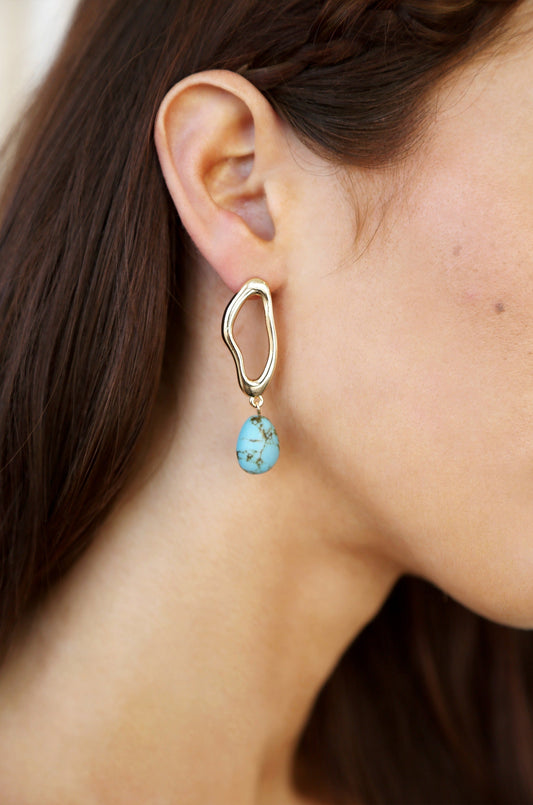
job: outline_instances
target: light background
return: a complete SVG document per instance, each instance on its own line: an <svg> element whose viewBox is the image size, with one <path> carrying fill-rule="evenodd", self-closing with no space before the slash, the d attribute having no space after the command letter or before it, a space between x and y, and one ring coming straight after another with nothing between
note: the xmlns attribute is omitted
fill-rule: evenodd
<svg viewBox="0 0 533 805"><path fill-rule="evenodd" d="M0 141L3 140L9 128L16 119L28 95L48 66L60 43L78 0L0 0Z"/></svg>

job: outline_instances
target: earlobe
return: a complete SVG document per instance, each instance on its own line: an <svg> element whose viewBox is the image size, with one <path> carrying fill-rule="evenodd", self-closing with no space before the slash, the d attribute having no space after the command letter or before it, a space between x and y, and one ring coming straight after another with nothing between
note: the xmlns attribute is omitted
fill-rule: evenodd
<svg viewBox="0 0 533 805"><path fill-rule="evenodd" d="M170 90L160 107L155 126L155 141L164 178L182 221L199 250L231 289L236 289L253 273L260 273L274 288L282 279L277 274L282 261L276 258L276 226L271 211L271 202L278 189L276 177L283 181L283 162L286 158L287 144L278 119L265 98L241 76L225 71L211 71L188 77Z"/></svg>

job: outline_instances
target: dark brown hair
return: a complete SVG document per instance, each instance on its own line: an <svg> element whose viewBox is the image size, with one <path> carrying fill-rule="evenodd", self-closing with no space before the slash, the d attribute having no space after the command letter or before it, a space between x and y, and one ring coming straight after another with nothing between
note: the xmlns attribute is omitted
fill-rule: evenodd
<svg viewBox="0 0 533 805"><path fill-rule="evenodd" d="M152 422L158 391L167 374L167 335L172 332L174 354L187 298L187 239L163 182L152 138L156 112L169 87L185 76L201 69L224 68L240 72L258 87L309 146L340 162L375 168L399 158L420 136L430 92L456 65L496 40L518 0L162 0L83 0L60 53L13 136L1 205L0 254L0 646L5 653L18 625L89 544L96 528L126 487ZM492 624L469 612L420 579L403 578L380 613L352 645L319 696L300 747L296 772L300 787L312 786L335 803L533 803L532 634Z"/></svg>

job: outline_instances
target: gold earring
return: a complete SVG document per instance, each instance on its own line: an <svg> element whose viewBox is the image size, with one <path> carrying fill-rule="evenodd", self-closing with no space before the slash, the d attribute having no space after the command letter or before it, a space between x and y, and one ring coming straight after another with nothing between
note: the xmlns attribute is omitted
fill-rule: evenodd
<svg viewBox="0 0 533 805"><path fill-rule="evenodd" d="M267 283L257 277L246 282L227 305L222 321L222 336L235 361L239 385L243 392L249 396L250 403L258 412L246 420L242 427L238 438L236 451L239 464L246 472L257 474L264 473L273 467L279 456L279 440L274 426L270 420L262 415L261 410L263 403L262 395L272 376L277 362L277 338L274 319L271 293ZM250 380L245 371L243 357L233 335L233 325L239 311L247 299L254 295L260 296L263 302L269 345L269 353L265 367L260 377L255 380Z"/></svg>

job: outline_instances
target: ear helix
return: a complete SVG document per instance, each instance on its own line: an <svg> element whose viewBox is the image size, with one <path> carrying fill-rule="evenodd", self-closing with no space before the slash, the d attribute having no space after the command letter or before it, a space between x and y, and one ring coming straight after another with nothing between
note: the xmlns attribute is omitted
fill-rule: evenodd
<svg viewBox="0 0 533 805"><path fill-rule="evenodd" d="M239 465L247 472L254 474L264 473L273 467L279 456L279 440L274 426L270 420L262 415L263 394L273 374L277 358L277 339L273 314L272 297L267 283L257 277L246 282L227 305L222 321L222 336L235 361L239 385L243 392L249 396L250 403L258 412L246 420L241 429L237 442L236 452ZM233 335L233 325L239 311L248 298L255 295L260 296L263 302L269 345L269 353L265 367L260 377L255 380L250 380L245 371L243 357Z"/></svg>

